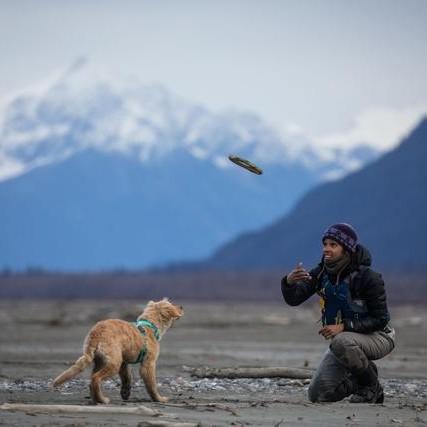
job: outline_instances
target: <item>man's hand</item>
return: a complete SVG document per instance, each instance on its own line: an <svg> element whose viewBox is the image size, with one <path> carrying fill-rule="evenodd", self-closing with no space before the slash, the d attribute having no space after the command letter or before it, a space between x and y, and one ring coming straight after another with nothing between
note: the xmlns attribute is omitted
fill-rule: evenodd
<svg viewBox="0 0 427 427"><path fill-rule="evenodd" d="M306 271L301 262L299 262L295 269L290 272L287 276L287 284L292 285L299 281L309 282L312 278L308 272Z"/></svg>
<svg viewBox="0 0 427 427"><path fill-rule="evenodd" d="M343 324L339 324L337 325L328 325L323 327L319 332L319 334L323 336L326 339L330 339L337 335L338 334L344 331L344 326Z"/></svg>

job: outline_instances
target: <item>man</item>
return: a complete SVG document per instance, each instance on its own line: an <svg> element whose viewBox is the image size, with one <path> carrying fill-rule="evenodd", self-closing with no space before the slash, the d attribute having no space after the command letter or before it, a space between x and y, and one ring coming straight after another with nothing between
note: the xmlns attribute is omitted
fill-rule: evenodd
<svg viewBox="0 0 427 427"><path fill-rule="evenodd" d="M378 380L377 368L372 360L381 359L394 349L394 331L389 325L390 316L387 307L384 285L381 275L370 268L371 256L368 250L358 243L357 233L351 225L344 223L338 223L329 227L322 236L323 256L318 266L309 272L305 270L301 263L283 279L281 284L283 297L289 305L295 306L300 304L316 293L320 296L322 309L322 327L318 333L331 342L309 386L308 397L313 402L328 402L339 401L351 394L351 403L382 403L384 399L383 389Z"/></svg>

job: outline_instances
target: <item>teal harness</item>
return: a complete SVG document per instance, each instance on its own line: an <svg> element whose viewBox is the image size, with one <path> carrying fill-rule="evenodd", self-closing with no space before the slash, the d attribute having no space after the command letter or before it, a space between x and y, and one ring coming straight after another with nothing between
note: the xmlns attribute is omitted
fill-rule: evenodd
<svg viewBox="0 0 427 427"><path fill-rule="evenodd" d="M134 322L130 322L139 330L142 335L146 336L146 332L144 328L145 327L147 327L151 329L157 341L160 341L160 332L156 325L155 325L150 321L145 319L141 319ZM134 363L132 364L142 363L146 354L147 350L147 349L146 345L144 345L139 354L136 360L136 361L130 363Z"/></svg>

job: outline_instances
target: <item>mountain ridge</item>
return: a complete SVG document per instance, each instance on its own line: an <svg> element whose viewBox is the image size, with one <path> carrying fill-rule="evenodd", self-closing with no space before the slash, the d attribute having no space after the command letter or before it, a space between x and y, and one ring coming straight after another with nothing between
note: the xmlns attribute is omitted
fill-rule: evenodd
<svg viewBox="0 0 427 427"><path fill-rule="evenodd" d="M328 225L338 222L347 222L353 224L358 231L362 243L366 243L373 253L375 265L392 270L427 270L427 258L424 254L423 246L427 235L427 226L421 215L427 206L427 197L423 187L427 182L427 174L422 160L427 153L427 118L424 118L409 136L403 140L397 148L361 169L337 181L320 184L310 190L300 199L289 213L263 229L241 235L223 246L201 266L207 268L255 268L264 269L290 267L300 260L306 260L307 264L317 263L320 257L320 238L323 231ZM403 251L398 250L402 242L408 242Z"/></svg>
<svg viewBox="0 0 427 427"><path fill-rule="evenodd" d="M244 112L213 113L202 106L189 103L161 86L145 86L131 81L122 85L90 70L84 60L33 92L23 92L8 103L0 116L0 173L16 175L0 182L0 225L4 228L0 245L0 265L20 270L33 266L49 269L90 270L123 268L138 269L207 257L219 246L240 233L270 224L289 210L300 196L329 175L339 175L374 160L379 154L362 145L350 150L337 148L330 152L315 152L302 135L289 134L287 140L255 114ZM237 154L259 164L266 172L261 176L255 176L227 161L228 154Z"/></svg>
<svg viewBox="0 0 427 427"><path fill-rule="evenodd" d="M9 100L3 107L0 118L0 177L16 176L36 167L62 160L88 148L123 154L138 158L143 163L157 157L168 155L177 148L184 148L197 158L208 159L220 168L231 167L224 159L229 153L235 153L266 165L300 165L317 171L320 177L327 169L334 169L335 176L341 175L376 157L380 153L366 145L363 152L358 149L336 149L329 152L317 151L304 136L293 133L281 135L254 113L233 111L215 113L200 105L191 103L158 84L144 85L136 81L122 81L109 76L107 72L100 72L85 59L79 59L76 63L37 89L25 91Z"/></svg>

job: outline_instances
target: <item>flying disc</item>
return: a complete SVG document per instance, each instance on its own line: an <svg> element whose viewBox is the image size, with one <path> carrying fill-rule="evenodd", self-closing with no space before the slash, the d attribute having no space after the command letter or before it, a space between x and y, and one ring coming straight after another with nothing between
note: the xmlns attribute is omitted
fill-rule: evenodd
<svg viewBox="0 0 427 427"><path fill-rule="evenodd" d="M239 157L234 155L229 155L228 157L230 161L231 161L237 165L246 169L249 171L258 175L260 175L264 172L260 168L248 160Z"/></svg>

